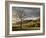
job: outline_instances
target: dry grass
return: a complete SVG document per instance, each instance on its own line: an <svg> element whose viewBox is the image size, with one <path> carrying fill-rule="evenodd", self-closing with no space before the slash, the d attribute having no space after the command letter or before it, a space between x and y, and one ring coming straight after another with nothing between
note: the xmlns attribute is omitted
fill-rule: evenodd
<svg viewBox="0 0 46 38"><path fill-rule="evenodd" d="M39 30L40 28L40 20L38 19L39 20L34 20L30 21L32 20L28 21L26 20L24 23L23 21L21 25L21 22L18 22L18 24L14 24L16 23L12 24L15 25L13 27L13 31L16 30L14 31L19 30Z"/></svg>

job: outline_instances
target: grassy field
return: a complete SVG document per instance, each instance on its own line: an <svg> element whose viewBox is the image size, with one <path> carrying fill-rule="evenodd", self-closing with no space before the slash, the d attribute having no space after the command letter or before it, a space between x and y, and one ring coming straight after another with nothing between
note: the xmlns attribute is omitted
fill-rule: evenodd
<svg viewBox="0 0 46 38"><path fill-rule="evenodd" d="M11 24L15 26L12 26L12 30L15 31L26 30L40 30L40 19L36 19L38 20L26 20L21 22L21 21L17 23L16 23Z"/></svg>

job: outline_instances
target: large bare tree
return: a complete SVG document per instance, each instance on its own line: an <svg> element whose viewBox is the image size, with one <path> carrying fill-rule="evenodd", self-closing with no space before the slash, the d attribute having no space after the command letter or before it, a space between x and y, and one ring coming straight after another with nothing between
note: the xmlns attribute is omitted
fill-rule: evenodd
<svg viewBox="0 0 46 38"><path fill-rule="evenodd" d="M17 15L21 21L21 23L20 27L22 30L22 23L24 15L24 8L18 8L17 10L16 8L17 14Z"/></svg>

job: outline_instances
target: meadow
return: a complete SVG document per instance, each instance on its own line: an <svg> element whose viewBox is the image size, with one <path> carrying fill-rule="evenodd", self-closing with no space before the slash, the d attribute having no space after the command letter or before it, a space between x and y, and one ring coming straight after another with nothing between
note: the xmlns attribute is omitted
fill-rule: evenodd
<svg viewBox="0 0 46 38"><path fill-rule="evenodd" d="M12 31L17 31L28 30L40 30L40 19L36 19L38 20L28 20L20 21L16 23L11 24L15 26L12 26Z"/></svg>

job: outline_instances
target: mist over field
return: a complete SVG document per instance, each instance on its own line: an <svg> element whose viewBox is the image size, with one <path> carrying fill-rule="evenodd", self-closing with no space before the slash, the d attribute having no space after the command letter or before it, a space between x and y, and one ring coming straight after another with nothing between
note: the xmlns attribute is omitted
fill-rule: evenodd
<svg viewBox="0 0 46 38"><path fill-rule="evenodd" d="M12 26L13 30L12 28L13 31L22 30L39 30L40 28L40 8L33 8L21 7L12 7L12 22L13 28Z"/></svg>

